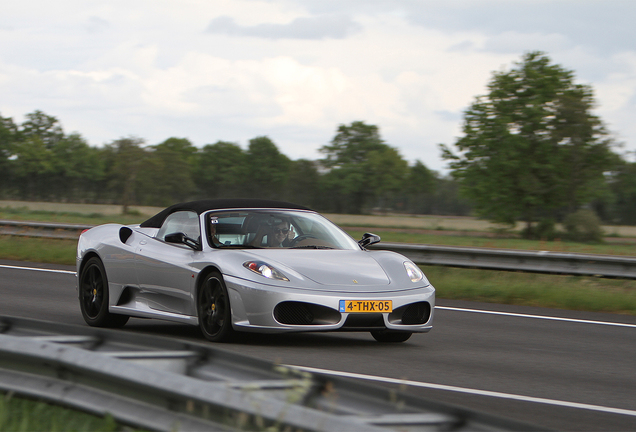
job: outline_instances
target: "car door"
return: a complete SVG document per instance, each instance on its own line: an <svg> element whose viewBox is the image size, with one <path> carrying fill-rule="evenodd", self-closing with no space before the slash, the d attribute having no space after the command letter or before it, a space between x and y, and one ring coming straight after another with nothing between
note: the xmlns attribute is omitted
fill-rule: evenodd
<svg viewBox="0 0 636 432"><path fill-rule="evenodd" d="M195 316L196 312L194 305L194 291L195 273L191 266L199 252L183 244L168 243L164 240L168 234L182 233L200 242L199 215L195 212L182 211L174 213L167 217L155 237L149 237L138 244L135 261L137 277L140 289L139 296L145 300L149 308L158 311Z"/></svg>

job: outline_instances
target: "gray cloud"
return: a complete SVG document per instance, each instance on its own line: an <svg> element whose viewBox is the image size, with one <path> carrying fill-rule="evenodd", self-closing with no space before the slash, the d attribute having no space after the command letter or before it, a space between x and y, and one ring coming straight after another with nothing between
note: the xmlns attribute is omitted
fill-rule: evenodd
<svg viewBox="0 0 636 432"><path fill-rule="evenodd" d="M487 41L484 47L486 51L512 54L538 50L546 52L561 51L561 50L572 49L575 43L568 38L560 34L545 34L527 33L505 32L495 37L490 37Z"/></svg>
<svg viewBox="0 0 636 432"><path fill-rule="evenodd" d="M604 2L580 0L545 1L531 0L522 1L494 0L478 1L457 0L448 2L393 2L394 7L401 7L410 21L415 24L447 32L458 31L479 31L491 36L513 33L535 35L539 34L550 35L558 34L571 41L591 47L601 54L633 49L633 21L636 14L636 3L632 0L609 0ZM503 45L488 47L496 51L509 52L512 47ZM559 44L564 44L562 39Z"/></svg>
<svg viewBox="0 0 636 432"><path fill-rule="evenodd" d="M319 40L327 38L338 39L344 38L350 34L360 31L361 27L348 16L344 15L323 15L319 16L298 18L287 24L261 24L253 26L239 26L232 17L225 16L217 17L211 21L206 30L207 33L266 38L271 39L308 39Z"/></svg>
<svg viewBox="0 0 636 432"><path fill-rule="evenodd" d="M317 14L337 10L341 13L364 13L372 15L391 13L402 15L413 24L450 33L457 31L475 31L482 32L492 37L510 32L530 34L560 34L577 43L595 49L598 53L607 54L633 49L633 22L636 15L636 2L632 0L514 0L449 0L445 1L433 0L349 0L345 2L341 0L297 0L294 2L303 4L309 12ZM510 47L500 46L492 49L501 48L504 53L509 51Z"/></svg>

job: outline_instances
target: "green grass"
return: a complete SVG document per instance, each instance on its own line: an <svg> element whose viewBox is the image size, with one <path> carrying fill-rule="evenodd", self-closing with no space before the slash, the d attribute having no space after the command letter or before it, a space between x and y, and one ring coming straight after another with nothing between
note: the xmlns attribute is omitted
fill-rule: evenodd
<svg viewBox="0 0 636 432"><path fill-rule="evenodd" d="M37 401L0 394L0 431L24 432L41 431L59 432L84 431L102 431L107 432L114 431L131 430L116 423L114 419L109 416L102 418L81 412Z"/></svg>
<svg viewBox="0 0 636 432"><path fill-rule="evenodd" d="M77 241L71 240L41 239L24 237L4 236L0 236L0 259L7 259L21 261L27 261L68 265L74 265L77 246Z"/></svg>
<svg viewBox="0 0 636 432"><path fill-rule="evenodd" d="M632 280L612 279L589 277L512 272L454 268L437 266L421 266L428 278L435 287L437 297L447 299L458 299L503 304L534 306L585 311L618 313L636 315L636 281Z"/></svg>

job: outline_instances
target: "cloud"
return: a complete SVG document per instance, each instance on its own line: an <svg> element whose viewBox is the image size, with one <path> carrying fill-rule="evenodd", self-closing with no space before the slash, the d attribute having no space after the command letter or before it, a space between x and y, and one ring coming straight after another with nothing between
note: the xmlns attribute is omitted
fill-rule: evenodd
<svg viewBox="0 0 636 432"><path fill-rule="evenodd" d="M566 36L555 33L546 34L538 33L521 33L513 31L508 31L488 38L483 48L484 51L503 53L517 54L530 51L538 51L549 52L562 51L570 48L574 45Z"/></svg>
<svg viewBox="0 0 636 432"><path fill-rule="evenodd" d="M632 0L615 0L603 2L592 0L518 0L514 1L504 0L458 0L446 2L414 2L406 0L393 0L392 7L402 9L406 17L413 24L450 33L461 31L477 31L498 39L505 39L506 35L511 33L531 35L559 35L577 43L586 45L600 54L610 54L633 48L633 19L636 14L636 3ZM530 49L545 49L552 52L552 49L531 45Z"/></svg>
<svg viewBox="0 0 636 432"><path fill-rule="evenodd" d="M286 24L275 24L265 23L249 26L242 26L236 23L233 17L227 16L218 17L212 20L206 29L207 33L235 36L258 37L272 39L304 39L319 40L328 38L341 39L361 30L361 27L347 15L323 15L311 17L299 17Z"/></svg>
<svg viewBox="0 0 636 432"><path fill-rule="evenodd" d="M99 33L109 29L111 26L110 22L104 19L94 16L88 17L85 27L88 33Z"/></svg>

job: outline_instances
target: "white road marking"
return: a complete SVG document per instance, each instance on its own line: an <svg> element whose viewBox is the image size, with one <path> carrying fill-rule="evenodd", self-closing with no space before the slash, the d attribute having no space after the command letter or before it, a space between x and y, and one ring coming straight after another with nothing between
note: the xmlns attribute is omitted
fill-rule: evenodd
<svg viewBox="0 0 636 432"><path fill-rule="evenodd" d="M353 378L400 385L406 385L415 387L435 389L474 395L494 397L504 399L544 404L563 407L589 410L607 413L632 416L636 417L636 411L581 403L511 394L499 392L474 389L445 385L413 381L361 374L292 365L286 365L289 367L304 371L348 378Z"/></svg>
<svg viewBox="0 0 636 432"><path fill-rule="evenodd" d="M76 275L75 271L60 270L50 269L39 268L27 267L13 266L5 265L0 265L0 268L16 269L23 270L46 272L56 273L67 274Z"/></svg>
<svg viewBox="0 0 636 432"><path fill-rule="evenodd" d="M621 327L636 328L636 324L621 323L600 321L578 319L557 317L527 314L491 311L473 309L449 307L435 306L435 309L454 311L476 313L497 315L517 317L538 319L568 322L590 324L604 325Z"/></svg>

